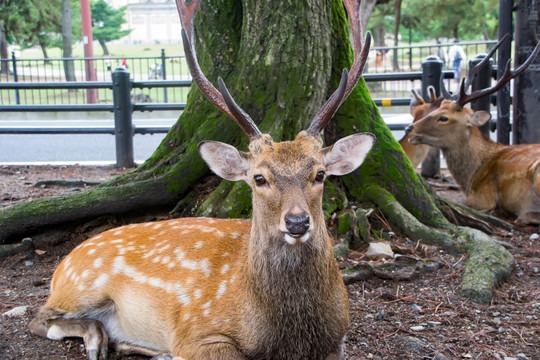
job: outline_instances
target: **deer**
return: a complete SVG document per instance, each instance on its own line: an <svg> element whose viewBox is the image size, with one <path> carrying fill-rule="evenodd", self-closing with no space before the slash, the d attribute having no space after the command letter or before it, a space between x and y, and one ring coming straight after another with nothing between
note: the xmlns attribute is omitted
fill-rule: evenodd
<svg viewBox="0 0 540 360"><path fill-rule="evenodd" d="M420 94L414 89L411 90L411 94L410 113L413 117L413 123L424 117L429 113L437 109L440 104L440 99L437 95L434 86L428 86L427 89L429 96L429 100L427 103ZM421 144L416 145L408 141L411 135L406 134L398 141L410 161L415 170L424 160L428 154L430 146Z"/></svg>
<svg viewBox="0 0 540 360"><path fill-rule="evenodd" d="M235 102L222 79L218 78L218 89L205 77L198 64L193 41L193 18L201 0L176 1L182 25L182 35L187 61L194 81L210 102L236 122L249 139L248 152L240 151L231 145L211 140L203 141L197 146L201 156L213 172L226 180L246 182L252 189L252 219L181 218L152 222L131 224L108 230L81 243L60 262L52 277L49 297L28 326L33 334L55 340L71 337L83 337L87 359L107 359L109 344L122 354L139 354L162 360L201 359L344 359L344 339L350 323L348 295L332 250L332 240L326 227L322 206L323 187L326 177L344 175L356 170L363 162L375 142L375 136L369 133L355 133L323 148L322 131L359 80L368 55L372 35L363 36L359 15L360 1L344 0L350 18L355 52L350 72L344 70L338 87L316 114L307 130L301 130L293 141L274 142L270 135L261 133L253 119Z"/></svg>
<svg viewBox="0 0 540 360"><path fill-rule="evenodd" d="M467 77L461 82L458 94L449 94L441 78L441 87L443 98L438 108L421 119L409 125L406 130L410 143L428 145L440 148L446 160L449 171L466 196L466 205L476 209L486 211L496 211L516 217L516 224L540 224L540 144L524 144L506 145L494 142L482 133L478 128L490 120L491 116L487 111L474 111L464 106L474 100L494 93L511 80L523 72L535 58L540 50L540 43L536 46L525 62L515 70L511 70L511 58L507 63L503 74L492 87L468 92L473 77L488 61L495 51L509 36L507 33L479 64L469 67Z"/></svg>

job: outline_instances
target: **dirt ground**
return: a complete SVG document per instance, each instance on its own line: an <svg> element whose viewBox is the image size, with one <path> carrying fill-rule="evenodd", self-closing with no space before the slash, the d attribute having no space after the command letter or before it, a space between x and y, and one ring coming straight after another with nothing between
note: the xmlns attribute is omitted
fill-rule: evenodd
<svg viewBox="0 0 540 360"><path fill-rule="evenodd" d="M540 252L539 227L516 227L512 232L502 231L494 236L513 245L511 252L515 256L516 267L509 280L498 288L491 304L480 306L463 299L457 293L466 257L448 255L438 249L425 247L398 235L394 237L393 245L412 257L438 264L430 271L419 272L411 281L396 281L375 277L348 285L352 321L346 346L348 359L523 359L540 360ZM118 225L117 220L103 220L98 223L82 224L59 236L70 241L61 242L57 239L34 237L32 247L20 253L0 259L0 315L0 352L0 360L15 359L85 359L82 343L79 339L56 341L39 338L30 334L28 324L47 297L51 276L59 261L73 248L86 238L107 228ZM124 171L109 167L72 166L11 166L0 168L0 208L44 196L51 196L83 189L87 183L105 181ZM432 181L432 186L444 196L459 200L464 199L452 182ZM353 252L348 258L339 260L343 267L365 260L363 252ZM37 182L48 180L68 180L63 186ZM119 359L114 352L109 358ZM125 357L129 359L143 359L143 357ZM19 310L14 316L8 311Z"/></svg>

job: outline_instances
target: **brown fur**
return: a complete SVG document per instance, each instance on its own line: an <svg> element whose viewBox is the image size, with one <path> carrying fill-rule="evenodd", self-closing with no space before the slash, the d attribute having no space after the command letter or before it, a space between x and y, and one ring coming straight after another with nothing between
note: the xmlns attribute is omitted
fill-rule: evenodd
<svg viewBox="0 0 540 360"><path fill-rule="evenodd" d="M251 142L250 153L240 153L229 145L213 142L201 143L201 152L213 170L220 172L224 168L228 177L246 180L253 190L253 220L228 220L201 218L186 218L150 223L128 225L107 231L84 242L71 252L58 266L53 277L49 299L30 327L33 333L55 339L73 336L84 336L89 358L96 359L107 350L107 336L122 349L146 354L169 353L178 359L341 359L342 342L349 324L347 294L332 252L332 243L325 226L322 205L323 182L315 180L319 171L342 174L331 166L355 169L363 159L358 159L356 153L367 153L374 137L358 134L341 140L332 147L323 149L321 139L301 131L295 141L275 143L266 135ZM310 219L309 238L292 244L284 240L283 216L291 212L308 212ZM253 177L261 174L265 177L268 185L258 186ZM363 151L355 150L360 140L368 142ZM348 164L356 158L355 166Z"/></svg>
<svg viewBox="0 0 540 360"><path fill-rule="evenodd" d="M451 101L445 99L437 111L432 112L419 121L410 125L409 130L410 141L417 144L425 144L440 148L445 156L449 170L467 196L467 204L475 209L486 210L497 209L517 216L520 223L540 224L540 171L539 173L540 144L520 145L504 145L493 142L479 131L478 127L489 120L489 115L482 112L474 112L468 108L461 108ZM441 117L446 117L448 121L441 121Z"/></svg>

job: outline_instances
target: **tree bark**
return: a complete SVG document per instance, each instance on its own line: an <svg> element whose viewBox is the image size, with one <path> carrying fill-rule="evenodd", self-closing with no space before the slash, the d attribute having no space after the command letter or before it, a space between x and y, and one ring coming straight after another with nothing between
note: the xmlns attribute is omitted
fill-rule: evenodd
<svg viewBox="0 0 540 360"><path fill-rule="evenodd" d="M8 55L9 57L7 43L4 27L3 21L0 21L0 59L4 60L8 60ZM0 74L6 74L6 76L9 72L9 61L1 61L0 64Z"/></svg>
<svg viewBox="0 0 540 360"><path fill-rule="evenodd" d="M305 129L319 108L338 85L343 68L350 68L352 49L349 39L348 21L341 0L309 2L220 0L202 2L195 23L196 48L202 70L213 83L221 75L239 105L249 113L262 131L271 134L275 141L293 139L300 130ZM248 141L236 124L212 106L194 85L189 93L186 109L151 157L135 170L97 188L67 197L36 200L0 211L0 239L4 242L16 240L22 234L45 225L157 206L174 207L175 211L207 216L226 217L248 217L251 213L250 190L245 184L222 181L201 204L196 185L206 180L210 174L197 152L197 144L203 140L217 140L234 145L241 150L246 150ZM325 214L346 209L348 202L369 202L380 208L391 221L396 230L416 239L436 244L449 251L467 253L470 257L465 274L462 294L484 303L491 297L493 286L507 275L514 261L506 249L485 234L455 225L447 220L439 208L440 204L417 175L380 115L362 79L323 133L326 143L331 144L341 137L359 132L372 132L378 140L361 168L325 189ZM478 264L472 261L486 256L489 264L477 278L470 275Z"/></svg>
<svg viewBox="0 0 540 360"><path fill-rule="evenodd" d="M63 58L69 59L73 57L72 50L72 18L71 13L70 0L62 0L62 40ZM74 68L74 62L71 60L64 60L64 72L66 81L76 81L75 73Z"/></svg>
<svg viewBox="0 0 540 360"><path fill-rule="evenodd" d="M110 55L106 42L102 40L98 40L101 46L103 51L103 55L106 56Z"/></svg>

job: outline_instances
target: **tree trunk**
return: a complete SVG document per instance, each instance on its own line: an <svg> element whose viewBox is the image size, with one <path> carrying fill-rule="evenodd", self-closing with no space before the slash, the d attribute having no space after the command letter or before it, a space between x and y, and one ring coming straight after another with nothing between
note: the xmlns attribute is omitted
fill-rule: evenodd
<svg viewBox="0 0 540 360"><path fill-rule="evenodd" d="M63 58L72 58L72 20L71 13L70 0L62 0L62 40ZM76 81L76 78L74 68L74 62L71 60L64 60L64 72L66 81Z"/></svg>
<svg viewBox="0 0 540 360"><path fill-rule="evenodd" d="M40 40L38 40L38 42L42 51L44 59L44 64L49 64L51 63L48 55L47 48L44 42Z"/></svg>
<svg viewBox="0 0 540 360"><path fill-rule="evenodd" d="M394 39L394 45L396 48L399 44L399 30L401 18L401 6L402 2L401 0L397 0L395 6L395 14ZM398 53L398 49L394 49L393 54L393 71L395 72L399 71Z"/></svg>
<svg viewBox="0 0 540 360"><path fill-rule="evenodd" d="M0 57L3 61L0 62L0 74L6 74L6 76L9 72L9 57L7 44L3 21L0 21Z"/></svg>
<svg viewBox="0 0 540 360"><path fill-rule="evenodd" d="M306 127L324 101L338 85L343 68L350 68L352 51L346 15L341 0L329 0L324 2L250 1L221 0L202 2L195 23L196 46L201 67L212 83L221 75L239 105L249 113L262 131L271 134L274 140L294 138L298 132ZM248 140L234 122L217 111L194 85L189 93L186 109L151 157L135 170L97 188L62 198L41 199L0 210L0 238L4 242L20 239L22 235L46 225L158 206L171 208L176 203L175 212L220 217L249 217L251 212L250 190L245 184L222 181L201 204L197 184L208 180L209 171L196 151L199 141L210 139L229 143L245 151ZM440 203L417 175L382 119L362 79L325 130L325 140L329 144L348 134L370 131L379 139L360 170L342 178L342 185L329 183L325 193L325 212L342 211L347 201L372 203L385 213L396 230L414 239L436 244L452 252L467 252L470 256L463 282L462 293L478 302L488 301L497 282L507 276L514 261L506 249L484 234L472 229L458 227L448 221L439 208ZM485 261L479 278L473 271L479 264L479 259ZM453 206L444 202L445 213ZM467 217L466 212L460 207L461 217Z"/></svg>
<svg viewBox="0 0 540 360"><path fill-rule="evenodd" d="M102 48L103 52L103 56L107 56L110 55L108 48L105 41L101 40L98 40Z"/></svg>

